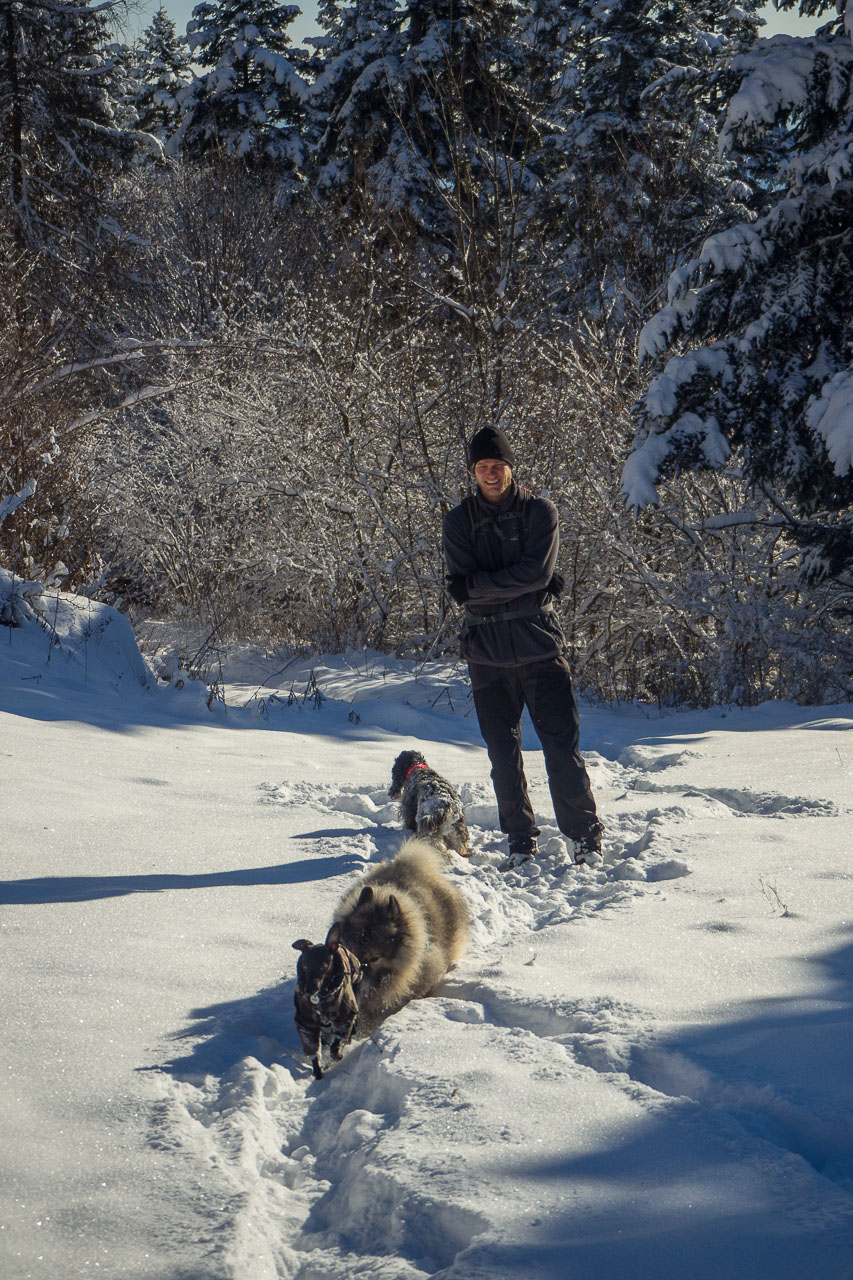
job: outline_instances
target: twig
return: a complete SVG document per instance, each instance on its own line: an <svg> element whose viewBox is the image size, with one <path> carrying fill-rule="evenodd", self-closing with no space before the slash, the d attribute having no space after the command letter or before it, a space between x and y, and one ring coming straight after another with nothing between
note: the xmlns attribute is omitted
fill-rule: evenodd
<svg viewBox="0 0 853 1280"><path fill-rule="evenodd" d="M759 882L763 894L770 904L774 911L778 910L783 918L791 915L787 904L783 902L775 886L770 884L763 879L763 877L759 877Z"/></svg>

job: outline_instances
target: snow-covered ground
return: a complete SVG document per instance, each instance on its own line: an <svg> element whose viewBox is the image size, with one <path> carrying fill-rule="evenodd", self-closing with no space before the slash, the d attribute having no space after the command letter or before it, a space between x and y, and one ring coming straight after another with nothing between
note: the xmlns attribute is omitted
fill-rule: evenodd
<svg viewBox="0 0 853 1280"><path fill-rule="evenodd" d="M528 874L505 873L487 765L460 669L358 655L287 664L245 653L224 673L228 706L192 682L148 683L125 620L77 599L43 597L40 621L0 629L0 748L4 778L2 923L3 1018L0 1276L63 1279L93 1274L141 1280L345 1280L516 1280L850 1280L853 1275L853 1084L851 1080L853 707L803 708L788 705L661 716L637 709L582 708L583 745L607 830L607 858L595 869L567 867L551 814L541 755L531 737L525 755L544 834L544 857ZM471 905L472 946L436 997L408 1006L316 1083L299 1051L292 1015L296 937L323 938L339 896L368 863L394 854L402 834L386 795L392 761L403 747L416 747L462 791L477 848L470 864L455 858L449 871Z"/></svg>

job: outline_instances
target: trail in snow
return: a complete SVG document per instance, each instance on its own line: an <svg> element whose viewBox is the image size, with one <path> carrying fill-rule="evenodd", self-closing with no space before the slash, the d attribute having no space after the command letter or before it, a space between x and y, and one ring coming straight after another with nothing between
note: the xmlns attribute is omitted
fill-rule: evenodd
<svg viewBox="0 0 853 1280"><path fill-rule="evenodd" d="M594 868L568 868L535 745L526 756L544 847L539 865L504 875L488 768L457 667L422 668L370 654L291 663L277 693L255 682L246 710L227 709L191 685L141 693L147 677L127 626L112 613L65 597L50 605L51 628L30 622L5 634L0 659L6 762L18 801L6 816L9 869L0 894L6 963L4 1114L10 1177L0 1189L0 1256L11 1280L104 1273L130 1280L424 1280L685 1280L852 1280L853 1242L853 1103L849 1067L853 958L850 848L851 709L766 708L654 718L637 709L585 709L586 757L608 829L605 860ZM292 1015L295 936L322 935L339 895L370 862L393 855L403 836L385 790L392 759L412 739L461 790L474 837L474 857L449 866L472 910L472 946L435 997L408 1005L316 1083L299 1051ZM318 683L328 696L317 712L302 694Z"/></svg>
<svg viewBox="0 0 853 1280"><path fill-rule="evenodd" d="M220 1202L203 1267L176 1280L289 1275L297 1280L423 1280L427 1276L467 1280L499 1274L588 1276L606 1210L577 1189L600 1134L594 1118L598 1089L619 1089L625 1124L660 1116L666 1161L682 1167L678 1144L737 1150L744 1195L769 1178L779 1196L771 1212L792 1214L816 1236L833 1221L850 1223L853 1135L809 1110L808 1100L747 1083L740 1086L657 1040L652 1010L608 997L564 998L542 981L566 931L617 913L691 873L686 836L700 819L837 815L837 805L804 797L666 783L666 772L697 753L626 749L616 762L591 753L587 764L610 819L602 865L578 869L567 865L563 838L543 814L539 864L502 875L494 798L486 784L461 788L474 846L469 862L454 857L448 870L468 900L472 921L470 950L433 999L412 1004L368 1041L358 1042L321 1083L311 1078L291 1022L293 980L227 1011L212 1011L189 1031L201 1040L188 1060L177 1062L150 1139L204 1165ZM403 836L384 787L272 781L261 786L259 802L347 819L353 826L318 832L316 856L349 856L355 867L393 855ZM577 1167L549 1146L548 1119L572 1104L580 1088L590 1120L577 1121ZM537 1220L515 1194L518 1178L542 1178L550 1204L548 1246L537 1246ZM708 1196L708 1186L657 1187L647 1166L635 1202L672 1196L677 1217ZM244 1051L229 1070L199 1078L206 1064L216 1071L216 1039ZM727 1189L723 1170L711 1189L736 1220L736 1189ZM554 1182L565 1202L565 1225L553 1223ZM801 1275L796 1249L778 1274ZM690 1274L689 1261L681 1257L671 1275ZM626 1246L636 1226L626 1205ZM708 1229L699 1216L698 1242ZM491 1071L495 1089L482 1086ZM520 969L533 980L519 984Z"/></svg>

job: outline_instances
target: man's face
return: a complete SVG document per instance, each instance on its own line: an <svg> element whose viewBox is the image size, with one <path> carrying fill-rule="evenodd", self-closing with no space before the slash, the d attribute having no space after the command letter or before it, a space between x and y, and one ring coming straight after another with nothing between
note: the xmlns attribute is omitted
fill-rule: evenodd
<svg viewBox="0 0 853 1280"><path fill-rule="evenodd" d="M512 472L508 464L503 461L495 459L484 459L477 462L474 467L474 475L480 492L486 501L499 502L505 495L512 484Z"/></svg>

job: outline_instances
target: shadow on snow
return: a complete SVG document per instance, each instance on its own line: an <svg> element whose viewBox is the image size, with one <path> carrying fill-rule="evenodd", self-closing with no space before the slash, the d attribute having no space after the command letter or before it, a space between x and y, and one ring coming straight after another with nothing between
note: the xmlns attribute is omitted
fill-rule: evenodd
<svg viewBox="0 0 853 1280"><path fill-rule="evenodd" d="M824 976L816 991L752 1002L739 1015L711 1026L689 1027L635 1050L625 1075L610 1075L613 1085L642 1100L638 1087L651 1090L646 1118L582 1154L544 1161L524 1157L505 1171L496 1157L495 1177L510 1176L526 1200L573 1199L581 1188L585 1210L549 1213L521 1227L518 1241L474 1240L449 1274L544 1280L594 1276L643 1280L798 1280L815 1275L824 1280L850 1280L853 1275L853 1097L849 1085L849 1049L853 1027L853 944L810 959Z"/></svg>
<svg viewBox="0 0 853 1280"><path fill-rule="evenodd" d="M186 875L157 873L144 875L43 877L0 882L0 904L11 905L61 903L95 900L139 893L269 885L274 886L298 884L327 879L363 869L364 859L351 854L343 853L334 857L323 857L261 867ZM353 835L349 829L344 834Z"/></svg>

